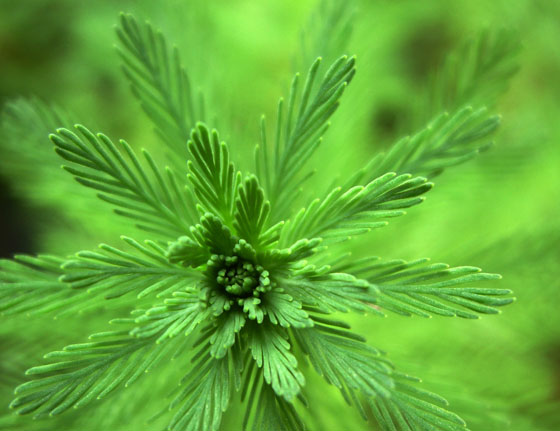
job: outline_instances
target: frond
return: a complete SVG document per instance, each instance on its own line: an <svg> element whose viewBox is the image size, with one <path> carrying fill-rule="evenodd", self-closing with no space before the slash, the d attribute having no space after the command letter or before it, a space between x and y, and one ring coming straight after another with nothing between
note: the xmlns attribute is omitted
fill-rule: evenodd
<svg viewBox="0 0 560 431"><path fill-rule="evenodd" d="M123 70L130 83L133 92L140 102L143 109L154 124L156 132L175 154L180 162L179 166L183 166L188 156L184 143L189 139L190 131L195 125L197 121L204 121L204 111L201 95L200 102L195 100L188 75L182 64L177 47L169 48L163 34L159 30L155 30L147 21L144 25L139 25L132 15L121 14L120 21L120 27L116 29L121 46L117 49L122 60Z"/></svg>
<svg viewBox="0 0 560 431"><path fill-rule="evenodd" d="M314 328L294 331L294 336L302 350L315 369L326 381L339 389L347 403L356 405L364 417L363 406L359 400L360 396L371 397L390 397L395 384L391 377L392 367L381 355L379 351L365 344L364 339L348 331L349 327L347 324L322 317L311 315L315 323Z"/></svg>
<svg viewBox="0 0 560 431"><path fill-rule="evenodd" d="M363 278L372 284L371 291L372 301L381 308L405 315L413 314L429 318L433 314L445 316L456 316L466 318L478 318L478 314L495 314L499 312L495 307L510 304L515 299L507 296L513 292L504 289L468 286L480 282L500 279L501 275L484 273L479 268L466 266L450 268L446 263L429 264L429 258L408 262L402 260L380 261L374 258L369 258L355 262L350 266L341 266L340 270L351 270L355 275Z"/></svg>
<svg viewBox="0 0 560 431"><path fill-rule="evenodd" d="M131 385L139 377L153 368L166 356L184 348L184 339L173 336L184 330L193 328L192 317L201 313L193 311L192 303L196 296L191 293L189 299L185 298L186 292L181 301L171 300L169 309L165 305L146 311L138 310L134 313L141 316L112 320L113 323L125 324L130 328L90 335L91 342L66 346L63 350L49 353L44 358L51 360L50 364L35 367L28 370L26 374L37 378L16 388L16 397L10 405L19 414L35 413L35 418L47 415L57 415L69 409L82 407L95 399L102 399L118 387Z"/></svg>
<svg viewBox="0 0 560 431"><path fill-rule="evenodd" d="M196 240L202 245L206 247L209 252L216 254L231 255L238 242L237 238L233 235L231 231L223 222L220 218L211 213L205 213L200 219L200 224L197 224L191 231Z"/></svg>
<svg viewBox="0 0 560 431"><path fill-rule="evenodd" d="M260 304L261 308L272 324L284 327L305 328L313 326L313 322L309 317L306 311L302 308L302 304L280 289L276 289L267 293Z"/></svg>
<svg viewBox="0 0 560 431"><path fill-rule="evenodd" d="M231 310L227 313L225 313L216 318L214 325L215 327L211 329L212 334L210 338L211 347L210 352L211 356L217 359L223 358L234 343L237 335L244 326L246 322L245 314L239 310Z"/></svg>
<svg viewBox="0 0 560 431"><path fill-rule="evenodd" d="M61 267L65 260L56 256L46 255L31 256L21 255L16 255L13 260L0 260L0 314L7 315L26 313L32 315L54 312L58 314L67 314L85 307L85 293L70 289L65 283L61 282L59 278L64 272Z"/></svg>
<svg viewBox="0 0 560 431"><path fill-rule="evenodd" d="M393 377L395 385L390 397L369 398L369 403L371 410L376 421L383 430L390 431L467 431L466 424L463 419L446 409L448 402L438 395L414 386L420 380L393 371Z"/></svg>
<svg viewBox="0 0 560 431"><path fill-rule="evenodd" d="M121 150L107 137L102 134L95 135L81 125L76 125L77 134L65 129L59 129L57 135L51 135L51 139L56 146L57 154L72 164L64 167L81 184L99 191L99 198L117 207L115 213L133 219L139 228L169 238L175 238L188 232L196 217L193 213L194 206L191 196L179 176L168 167L163 174L147 151L142 151L150 170L144 169L131 148L124 140L119 141ZM123 150L127 157L123 158Z"/></svg>
<svg viewBox="0 0 560 431"><path fill-rule="evenodd" d="M338 107L340 98L355 73L354 58L343 56L333 63L319 84L315 85L316 78L321 61L320 57L314 62L310 69L301 94L298 94L299 74L295 75L290 91L287 112L284 112L283 98L279 102L273 154L269 155L269 150L266 140L265 121L261 121L261 129L262 142L256 153L257 175L263 182L273 205L275 221L283 219L289 212L289 199L305 177L297 181L298 173L322 141L322 137L329 126L329 120Z"/></svg>
<svg viewBox="0 0 560 431"><path fill-rule="evenodd" d="M169 297L164 300L163 304L157 305L147 310L133 321L138 325L131 330L130 334L140 338L149 338L158 335L155 343L160 343L181 333L186 336L190 334L207 316L207 314L196 289L190 288L183 288L185 289L174 291ZM161 331L162 326L166 325L165 331Z"/></svg>
<svg viewBox="0 0 560 431"><path fill-rule="evenodd" d="M245 431L275 431L279 430L302 431L306 429L293 404L276 394L270 385L266 384L263 377L263 369L255 366L250 368L246 374L245 391L248 395L247 408L242 429Z"/></svg>
<svg viewBox="0 0 560 431"><path fill-rule="evenodd" d="M379 351L365 344L362 338L348 331L349 326L343 322L336 321L312 314L316 324L313 329L295 331L294 335L300 346L316 370L326 381L339 389L347 403L357 406L365 420L367 416L363 400L367 401L380 428L385 431L436 431L466 431L465 423L461 418L447 410L447 401L437 395L414 386L419 380L394 371L391 363L382 357Z"/></svg>
<svg viewBox="0 0 560 431"><path fill-rule="evenodd" d="M100 245L101 252L86 251L78 252L75 259L63 263L64 274L60 279L74 289L87 289L89 293L104 294L106 299L116 298L134 291L139 299L155 292L160 297L179 290L192 287L200 276L197 272L169 262L165 257L165 251L153 242L148 241L143 245L127 237L122 238L139 253L132 253L120 250L105 244Z"/></svg>
<svg viewBox="0 0 560 431"><path fill-rule="evenodd" d="M295 275L289 278L283 278L278 281L279 285L291 296L296 300L302 303L304 307L315 307L326 312L340 311L345 312L350 310L364 313L377 311L368 304L371 299L368 289L368 283L349 274L341 273L333 273L323 274L310 271L299 275Z"/></svg>
<svg viewBox="0 0 560 431"><path fill-rule="evenodd" d="M267 384L269 384L277 395L286 399L286 401L291 401L299 392L301 388L305 383L303 375L297 368L297 360L290 350L290 345L287 335L284 330L277 326L266 323L257 325L253 325L249 334L248 346L258 367L263 369L263 377Z"/></svg>
<svg viewBox="0 0 560 431"><path fill-rule="evenodd" d="M388 152L377 155L360 171L347 182L347 186L361 184L387 172L393 171L401 174L408 173L415 175L435 176L447 168L463 163L475 157L492 145L491 136L498 128L500 121L498 116L490 115L486 108L474 109L470 107L464 107L452 115L445 113L438 115L423 129L414 135L403 138L394 144Z"/></svg>
<svg viewBox="0 0 560 431"><path fill-rule="evenodd" d="M266 224L270 213L270 202L265 200L264 195L264 191L259 185L257 178L254 176L249 176L238 189L238 195L235 201L235 211L233 224L238 235L246 240L257 249L262 246L272 244L278 239L277 230L271 229L265 231Z"/></svg>
<svg viewBox="0 0 560 431"><path fill-rule="evenodd" d="M210 257L210 252L199 243L191 238L186 236L182 236L177 239L177 241L171 242L166 253L166 256L171 263L179 263L185 266L190 266L194 268L198 267L208 261Z"/></svg>
<svg viewBox="0 0 560 431"><path fill-rule="evenodd" d="M295 265L299 267L300 263L297 263L304 259L314 255L321 250L320 245L323 239L317 238L311 239L299 239L289 247L278 249L271 249L267 250L260 256L260 260L263 264L272 269L285 270L292 265Z"/></svg>
<svg viewBox="0 0 560 431"><path fill-rule="evenodd" d="M188 143L188 147L193 159L188 163L189 173L188 177L193 186L193 190L204 210L220 215L226 224L230 224L233 217L233 208L236 192L241 179L241 174L235 171L235 168L229 157L229 151L225 142L220 142L216 129L211 132L200 122L192 132Z"/></svg>
<svg viewBox="0 0 560 431"><path fill-rule="evenodd" d="M240 378L241 371L232 352L220 359L212 358L208 351L210 345L205 345L196 354L191 367L191 371L184 376L180 383L186 387L172 400L169 410L177 409L167 428L172 431L180 431L184 430L195 431L215 431L219 429L222 417L228 406L231 394L236 385L236 381Z"/></svg>
<svg viewBox="0 0 560 431"><path fill-rule="evenodd" d="M51 106L35 98L29 99L22 98L7 102L2 108L0 119L0 139L2 139L2 157L0 161L3 173L17 177L18 181L14 181L14 186L20 190L36 199L44 198L44 194L48 192L48 187L43 188L41 183L46 180L58 182L63 175L59 167L58 160L48 141L48 134L57 128L67 126L71 124L64 114L57 107Z"/></svg>
<svg viewBox="0 0 560 431"><path fill-rule="evenodd" d="M352 34L355 15L355 2L351 0L321 0L316 7L311 13L306 25L301 32L301 50L300 55L301 59L300 63L302 66L310 64L318 57L322 57L328 62L334 61L338 55L343 52L347 52L347 46Z"/></svg>
<svg viewBox="0 0 560 431"><path fill-rule="evenodd" d="M433 114L445 110L453 111L467 104L492 107L496 103L499 96L507 90L511 79L519 69L518 58L521 47L519 37L511 31L486 29L475 37L460 46L446 57L445 62L435 73L430 88L430 98L431 108L429 112Z"/></svg>
<svg viewBox="0 0 560 431"><path fill-rule="evenodd" d="M290 243L297 238L305 237L309 238L320 237L327 243L344 240L350 237L367 232L374 228L382 227L387 224L386 218L398 216L405 214L404 209L421 203L424 199L421 195L431 189L433 185L424 178L420 177L412 178L409 174L397 175L393 173L388 173L363 186L354 186L348 189L337 187L323 199L315 199L307 208L301 209L285 227L281 233L281 243Z"/></svg>

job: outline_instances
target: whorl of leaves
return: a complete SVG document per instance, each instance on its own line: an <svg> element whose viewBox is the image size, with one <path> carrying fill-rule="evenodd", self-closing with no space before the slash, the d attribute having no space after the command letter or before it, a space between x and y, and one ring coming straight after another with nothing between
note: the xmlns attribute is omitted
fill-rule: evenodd
<svg viewBox="0 0 560 431"><path fill-rule="evenodd" d="M256 175L237 172L228 145L220 140L218 132L201 123L203 113L194 104L187 77L177 54L149 24L142 27L131 17L123 14L118 32L124 69L136 94L159 134L187 165L182 171L160 168L148 152L142 151L142 161L124 140L116 144L103 134L94 134L79 124L74 131L59 129L51 137L57 152L68 164L63 167L82 185L97 190L99 198L115 207L117 213L133 220L153 238L141 243L124 236L128 251L104 244L96 251L81 251L70 257L22 256L0 262L0 310L5 314L71 312L117 300L133 309L130 316L109 321L123 328L93 334L87 343L72 344L44 356L49 362L26 371L33 379L18 386L11 407L21 414L56 415L106 397L173 358L186 371L169 404L170 416L167 428L172 431L218 430L223 426L225 413L239 391L244 413L243 430L304 430L299 411L305 407L305 373L312 368L366 418L369 411L383 431L440 430L465 430L465 422L447 409L447 401L418 387L417 380L396 371L384 354L369 345L344 322L334 319L333 313L383 314L384 309L404 315L474 317L497 312L496 307L511 303L510 291L477 285L500 277L469 266L452 268L423 259L409 262L399 260L383 261L373 257L349 262L329 257L329 246L387 224L386 219L404 215L406 209L420 204L433 185L418 174L430 175L471 158L484 148L499 122L484 109L461 108L451 115L441 114L418 134L405 138L374 159L344 185L308 203L299 213L290 207L293 193L309 176L304 167L319 144L355 72L354 57L341 56L319 79L320 58L311 65L300 93L298 75L293 79L287 105L280 99L274 136L269 146L263 118ZM484 51L481 47L476 51L481 70L473 76L488 76ZM159 298L155 304L146 306L149 297Z"/></svg>

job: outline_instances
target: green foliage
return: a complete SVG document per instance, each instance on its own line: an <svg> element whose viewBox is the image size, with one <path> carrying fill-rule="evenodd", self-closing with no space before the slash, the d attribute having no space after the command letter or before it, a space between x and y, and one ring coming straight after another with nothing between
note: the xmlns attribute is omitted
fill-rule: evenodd
<svg viewBox="0 0 560 431"><path fill-rule="evenodd" d="M273 151L268 148L264 117L261 121L261 145L256 148L257 176L262 179L269 193L269 199L276 204L275 212L279 219L287 215L288 198L312 173L305 174L298 179L298 173L320 144L323 136L330 124L329 120L339 106L339 100L355 73L355 59L344 56L333 63L324 76L320 84L315 84L321 58L317 59L310 68L301 95L298 94L300 77L297 73L292 81L286 112L284 108L284 99L279 100Z"/></svg>
<svg viewBox="0 0 560 431"><path fill-rule="evenodd" d="M65 273L59 279L74 289L80 289L87 288L89 293L105 293L105 299L118 298L130 292L138 292L136 297L141 298L157 291L159 297L184 287L188 287L196 277L196 274L169 262L164 258L164 250L153 242L147 241L148 248L129 238L122 237L128 244L143 253L143 257L103 244L99 245L104 253L88 251L83 251L76 254L76 259L68 259L61 266Z"/></svg>
<svg viewBox="0 0 560 431"><path fill-rule="evenodd" d="M189 169L189 179L192 183L194 192L203 208L220 216L227 222L231 221L236 190L240 182L241 174L236 172L233 164L229 158L229 152L225 143L220 143L217 131L212 131L211 136L207 128L200 123L192 134L188 146L193 159L188 165Z"/></svg>
<svg viewBox="0 0 560 431"><path fill-rule="evenodd" d="M247 402L248 406L243 423L243 429L247 429L253 431L263 430L270 431L281 429L288 429L296 431L301 431L305 429L303 422L299 417L293 404L281 397L277 397L271 387L264 382L262 369L252 365L246 373L245 387L245 391L242 396L245 397L249 392Z"/></svg>
<svg viewBox="0 0 560 431"><path fill-rule="evenodd" d="M315 237L321 237L327 242L337 241L369 231L374 228L385 226L387 222L382 219L398 216L405 214L403 209L419 204L424 200L420 195L432 189L432 184L422 177L412 178L407 174L398 176L394 173L390 172L372 181L364 186L355 186L347 190L337 187L322 200L318 199L313 200L308 208L300 210L294 217L292 222L283 230L282 240L286 243L290 243L300 236Z"/></svg>
<svg viewBox="0 0 560 431"><path fill-rule="evenodd" d="M141 26L132 15L121 14L120 25L117 29L117 33L121 46L117 49L123 64L123 70L130 83L133 94L138 98L144 111L153 122L156 132L173 152L179 162L179 166L183 166L187 154L183 145L197 121L204 121L204 106L202 100L195 102L189 78L182 64L177 47L169 48L162 33L153 29L149 22Z"/></svg>
<svg viewBox="0 0 560 431"><path fill-rule="evenodd" d="M136 220L140 229L165 236L177 236L186 231L192 222L192 199L189 193L184 192L184 181L168 166L163 174L147 151L142 152L150 170L143 167L130 146L123 140L119 141L122 151L106 136L102 134L95 135L81 125L76 125L77 134L65 129L59 129L56 135L51 135L51 139L56 146L57 154L72 164L64 167L81 184L99 191L99 198L117 207L115 213ZM122 154L126 154L128 161Z"/></svg>
<svg viewBox="0 0 560 431"><path fill-rule="evenodd" d="M32 256L20 255L11 260L0 260L0 272L0 312L4 315L16 314L20 313L37 314L63 309L61 313L70 313L75 310L72 304L78 302L78 306L84 306L80 302L86 298L70 288L58 279L64 273L60 267L64 260L54 256L46 255Z"/></svg>
<svg viewBox="0 0 560 431"><path fill-rule="evenodd" d="M502 296L512 292L503 289L480 287L464 287L460 285L485 281L502 279L500 275L483 273L476 267L459 267L451 268L445 263L429 264L429 259L419 259L410 263L402 260L378 261L375 257L356 261L346 265L342 265L337 269L350 271L371 283L370 290L373 297L372 302L384 309L405 315L417 315L430 318L432 314L478 319L477 313L486 314L495 314L499 312L495 307L510 304L514 298Z"/></svg>
<svg viewBox="0 0 560 431"><path fill-rule="evenodd" d="M276 326L263 324L258 326L252 331L248 344L254 360L259 368L263 367L263 377L267 384L270 384L277 396L283 397L289 402L299 393L300 389L305 383L303 375L297 368L297 360L294 355L290 352L290 345L285 334Z"/></svg>
<svg viewBox="0 0 560 431"><path fill-rule="evenodd" d="M235 202L234 227L241 237L257 247L268 244L274 243L277 238L274 234L275 230L269 231L265 236L264 228L270 213L270 203L264 199L264 191L259 185L256 177L252 176L245 180L243 184L239 189L239 195Z"/></svg>
<svg viewBox="0 0 560 431"><path fill-rule="evenodd" d="M63 350L49 353L44 358L54 361L49 364L31 368L25 374L38 377L17 387L15 392L17 396L9 407L17 409L18 414L34 413L36 418L46 415L58 415L72 407L77 408L84 406L95 399L102 399L121 385L128 387L142 375L150 370L168 354L184 348L184 341L179 337L169 340L186 327L192 330L193 318L198 319L201 315L191 305L192 300L168 301L166 305L148 310L143 315L141 310L136 310L135 317L114 320L115 323L133 325L133 330L125 329L94 334L90 336L91 342L66 346Z"/></svg>
<svg viewBox="0 0 560 431"><path fill-rule="evenodd" d="M448 402L444 399L434 394L411 385L419 380L409 376L396 374L394 376L395 385L391 398L379 397L370 401L372 412L378 424L391 431L400 430L407 431L435 429L445 431L456 431L465 430L466 424L460 417L446 410Z"/></svg>
<svg viewBox="0 0 560 431"><path fill-rule="evenodd" d="M230 369L230 363L229 358L213 359L203 350L199 353L200 359L193 364L192 371L185 375L181 382L185 387L171 402L170 407L178 409L167 428L171 430L215 430L219 429L222 415L227 409L231 392L232 380L234 373L239 373L238 369Z"/></svg>
<svg viewBox="0 0 560 431"><path fill-rule="evenodd" d="M348 331L349 326L344 323L318 317L314 329L301 331L296 334L296 339L316 370L326 381L339 389L347 402L356 404L362 410L358 396L354 391L359 391L363 397L390 397L394 382L390 376L391 372L390 364L383 358L377 350L365 344L364 339Z"/></svg>
<svg viewBox="0 0 560 431"><path fill-rule="evenodd" d="M319 80L320 57L312 63L300 93L298 73L293 80L286 108L280 98L274 138L269 146L263 117L256 155L256 175L237 172L228 145L203 123L203 111L194 104L188 80L176 50L170 52L163 36L148 24L142 27L130 16L122 15L118 34L125 73L157 132L187 169L160 168L148 152L142 151L144 163L124 140L116 145L107 137L77 125L76 132L60 128L51 138L60 157L70 164L63 167L82 185L99 191L98 197L116 208L115 212L132 220L152 238L142 243L123 236L131 252L101 243L99 251L82 251L69 258L20 256L0 263L0 309L7 314L68 312L117 300L119 305L133 309L128 317L110 320L124 329L93 333L90 343L72 344L44 356L49 362L26 371L34 379L17 387L12 407L18 414L53 415L84 406L136 381L141 375L173 359L186 372L170 403L167 430L223 430L224 414L239 394L245 414L243 430L306 429L300 414L306 404L303 392L311 367L365 417L373 416L382 430L466 430L464 420L448 410L446 400L417 386L418 381L397 371L381 351L369 345L335 314L348 312L379 315L386 310L405 315L474 317L497 312L496 307L512 303L511 290L478 286L479 282L498 279L498 275L482 273L478 268L430 264L424 259L413 261L380 261L374 256L348 263L329 254L336 244L387 224L386 219L406 214L404 210L420 203L433 185L424 178L470 159L486 146L499 121L484 108L459 108L451 114L441 113L417 134L399 141L384 154L380 154L344 184L295 213L292 203L294 194L310 175L305 166L319 146L355 70L355 57L339 56ZM489 60L482 42L473 54L481 69L461 77L453 109L472 101L466 82L483 77L509 77L511 70L504 65L486 73L493 63L506 64L499 52L510 53L509 45L493 44ZM151 306L144 305L153 295L161 301ZM348 30L341 18L342 35Z"/></svg>
<svg viewBox="0 0 560 431"><path fill-rule="evenodd" d="M48 187L43 187L39 194L30 184L25 184L26 180L30 182L45 170L49 177L61 178L61 171L57 168L58 160L50 147L44 144L44 138L55 129L69 124L69 119L57 108L49 105L37 99L18 99L5 105L2 110L0 132L0 136L5 145L1 162L3 171L22 178L17 183L21 193L31 194L39 198L42 193L48 193ZM64 188L64 183L60 183ZM35 182L34 187L38 187Z"/></svg>
<svg viewBox="0 0 560 431"><path fill-rule="evenodd" d="M429 111L432 115L445 110L454 111L466 104L493 106L496 102L499 96L505 92L511 79L519 68L517 60L517 56L520 50L520 42L518 38L513 32L504 30L492 31L488 29L480 33L477 37L467 41L447 56L441 68L437 71L429 88L431 105Z"/></svg>
<svg viewBox="0 0 560 431"><path fill-rule="evenodd" d="M306 25L301 34L301 47L300 49L302 70L308 67L311 62L318 57L323 57L330 63L335 60L339 53L347 51L347 46L353 31L354 18L356 11L354 10L355 6L353 1L333 0L322 0L312 12Z"/></svg>
<svg viewBox="0 0 560 431"><path fill-rule="evenodd" d="M468 106L451 115L445 112L437 115L427 126L414 135L403 138L394 144L388 152L378 154L360 171L355 174L347 184L356 185L372 179L388 170L393 170L398 173L407 173L434 176L440 173L446 168L466 162L493 144L487 139L495 132L499 125L499 117L488 113L487 109L483 107L476 110Z"/></svg>

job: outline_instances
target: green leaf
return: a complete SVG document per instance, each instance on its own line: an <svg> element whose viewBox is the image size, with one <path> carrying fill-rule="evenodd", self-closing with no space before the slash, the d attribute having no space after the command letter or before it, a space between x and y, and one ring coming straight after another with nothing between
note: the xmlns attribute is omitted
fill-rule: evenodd
<svg viewBox="0 0 560 431"><path fill-rule="evenodd" d="M476 37L469 40L447 55L445 61L433 77L429 88L430 92L427 98L430 102L430 108L428 112L432 114L446 110L454 111L467 104L492 107L496 103L499 96L507 90L511 79L519 69L518 58L521 46L519 37L511 31L487 29L480 32Z"/></svg>
<svg viewBox="0 0 560 431"><path fill-rule="evenodd" d="M76 254L76 259L65 262L63 266L65 273L60 279L75 289L86 289L92 293L105 293L105 299L116 298L131 292L136 292L138 298L157 292L159 297L172 292L191 287L200 276L198 272L170 263L165 256L165 251L151 241L146 241L146 246L124 236L123 240L141 254L126 252L104 244L100 245L102 252L83 251Z"/></svg>
<svg viewBox="0 0 560 431"><path fill-rule="evenodd" d="M65 189L71 189L73 184L68 185L67 179L59 168L59 161L48 140L48 135L57 128L72 124L58 108L45 103L35 98L27 99L20 98L3 104L0 115L0 137L2 144L2 156L0 164L4 176L18 178L11 185L19 192L37 201L48 201L47 197L52 197L56 188L56 193L60 193L59 187Z"/></svg>
<svg viewBox="0 0 560 431"><path fill-rule="evenodd" d="M69 314L85 307L89 299L87 293L70 289L65 283L61 282L59 278L64 272L61 267L65 260L56 256L46 255L31 256L23 255L16 255L13 260L0 260L0 314L7 315L25 313L33 315L47 313L56 311L56 315Z"/></svg>
<svg viewBox="0 0 560 431"><path fill-rule="evenodd" d="M269 194L269 199L273 203L275 220L281 220L289 213L289 203L293 194L297 188L310 174L305 174L299 179L298 173L320 144L325 133L329 126L329 120L339 106L339 100L355 72L355 59L344 56L333 63L319 84L315 83L321 59L317 59L310 68L302 92L298 95L299 74L296 74L292 82L288 103L287 112L284 112L284 101L280 98L276 127L273 156L269 155L264 118L261 124L262 142L256 153L257 176L263 181Z"/></svg>
<svg viewBox="0 0 560 431"><path fill-rule="evenodd" d="M216 318L215 325L216 326L210 339L212 346L210 350L211 355L217 359L223 358L235 341L235 337L244 326L246 321L245 314L239 310L231 310Z"/></svg>
<svg viewBox="0 0 560 431"><path fill-rule="evenodd" d="M498 127L500 122L500 117L489 114L486 108L475 109L467 106L450 115L446 112L437 115L429 122L427 126L415 134L401 139L397 142L385 153L378 154L360 171L355 174L346 184L348 187L370 181L378 176L390 171L402 174L425 175L429 177L435 176L447 168L463 163L475 157L492 145L491 137Z"/></svg>
<svg viewBox="0 0 560 431"><path fill-rule="evenodd" d="M446 400L430 392L414 386L420 380L398 373L393 373L395 385L390 397L369 398L369 403L374 417L382 430L391 431L468 431L465 422L460 417L446 409L448 404Z"/></svg>
<svg viewBox="0 0 560 431"><path fill-rule="evenodd" d="M359 312L376 312L376 310L367 303L371 300L371 296L368 291L369 284L365 280L360 280L349 274L339 273L318 274L310 272L287 278L279 279L278 283L288 294L305 306L312 306L328 312L337 311L347 312L348 310Z"/></svg>
<svg viewBox="0 0 560 431"><path fill-rule="evenodd" d="M188 162L189 172L188 177L193 186L193 190L204 210L214 213L222 218L227 225L233 220L233 206L237 189L241 179L241 174L235 171L234 164L230 161L228 147L224 142L220 142L216 129L210 133L206 126L200 123L192 131L188 146L193 160Z"/></svg>
<svg viewBox="0 0 560 431"><path fill-rule="evenodd" d="M185 266L190 266L195 268L207 262L210 257L210 252L188 236L182 236L177 239L177 241L170 243L166 253L167 257L171 263L180 263Z"/></svg>
<svg viewBox="0 0 560 431"><path fill-rule="evenodd" d="M280 249L268 249L259 257L261 262L268 268L272 268L277 269L283 272L291 266L294 265L299 268L302 260L315 254L321 249L320 245L322 241L320 238L314 238L310 240L306 239L299 239L289 247Z"/></svg>
<svg viewBox="0 0 560 431"><path fill-rule="evenodd" d="M407 174L397 176L395 173L388 173L363 186L355 186L346 190L340 187L336 188L323 199L315 199L307 208L301 209L285 227L281 233L281 244L291 243L297 238L304 237L308 238L321 237L326 243L340 241L356 235L368 232L372 229L385 226L388 222L384 219L406 214L404 209L421 203L424 199L421 195L432 188L432 184L420 177L414 178Z"/></svg>
<svg viewBox="0 0 560 431"><path fill-rule="evenodd" d="M200 103L195 102L188 76L181 62L178 49L174 47L170 50L162 33L153 29L149 23L140 26L132 15L121 14L120 21L120 27L116 30L121 46L117 49L122 60L123 70L131 85L132 91L141 103L142 108L155 125L156 132L174 153L182 167L188 156L184 143L188 140L191 130L195 125L197 121L204 121L204 114L202 97Z"/></svg>
<svg viewBox="0 0 560 431"><path fill-rule="evenodd" d="M273 243L278 239L277 230L273 230L264 231L270 211L270 203L264 199L264 191L259 185L256 176L249 176L239 188L238 192L238 196L235 201L235 211L233 224L238 235L243 238L256 248Z"/></svg>
<svg viewBox="0 0 560 431"><path fill-rule="evenodd" d="M199 243L201 245L207 248L211 253L229 256L233 253L235 247L238 243L238 239L233 235L231 231L223 222L220 218L211 213L205 213L200 219L200 223L193 228L191 228L191 233Z"/></svg>
<svg viewBox="0 0 560 431"><path fill-rule="evenodd" d="M129 386L139 377L150 370L175 349L182 348L184 340L178 337L171 340L179 328L184 329L186 316L193 316L193 310L188 300L179 306L176 302L162 313L155 313L153 309L135 319L134 317L116 320L112 322L133 325L132 332L128 329L99 333L90 336L91 342L66 346L62 351L51 352L45 356L51 363L29 369L25 374L40 377L16 387L16 396L10 406L20 414L27 414L35 412L35 418L47 415L57 415L72 407L77 408L89 404L92 400L103 398L119 386Z"/></svg>
<svg viewBox="0 0 560 431"><path fill-rule="evenodd" d="M258 367L263 369L263 375L266 383L270 384L275 393L290 402L299 392L305 381L303 375L297 368L297 361L295 357L290 351L290 344L287 339L287 336L282 329L277 326L264 323L259 325L252 325L248 342L253 358L256 362Z"/></svg>
<svg viewBox="0 0 560 431"><path fill-rule="evenodd" d="M280 430L303 431L306 429L293 404L276 395L273 389L264 382L262 368L254 367L250 367L246 375L246 383L244 387L249 396L247 408L242 429L245 431L249 430L254 431L275 431Z"/></svg>
<svg viewBox="0 0 560 431"><path fill-rule="evenodd" d="M206 318L208 314L199 297L199 292L195 289L188 288L182 290L173 292L172 295L164 300L163 304L155 306L147 310L133 321L137 324L141 324L131 330L130 334L140 338L153 337L157 334L160 334L155 343L160 343L181 333L186 336L192 333L195 328ZM162 325L167 325L163 333L161 330Z"/></svg>
<svg viewBox="0 0 560 431"><path fill-rule="evenodd" d="M247 314L250 320L256 320L258 324L262 323L264 319L264 312L261 306L261 300L258 298L253 298L249 297L243 301L243 312Z"/></svg>
<svg viewBox="0 0 560 431"><path fill-rule="evenodd" d="M77 134L65 129L59 129L56 135L49 136L56 147L57 153L72 164L64 167L81 184L99 191L99 198L117 207L115 213L136 220L138 228L170 238L175 238L186 233L196 219L192 198L182 181L171 169L167 168L163 175L148 152L142 152L150 168L149 171L142 166L130 146L124 141L120 141L121 151L116 147L108 137L102 134L95 135L81 125L76 125ZM126 159L122 153L122 149L126 155Z"/></svg>
<svg viewBox="0 0 560 431"><path fill-rule="evenodd" d="M302 304L298 301L294 300L290 295L277 289L268 292L263 297L261 308L268 317L271 323L275 325L279 325L286 328L290 327L299 328L304 328L313 326L313 322L309 317L306 311L302 309Z"/></svg>
<svg viewBox="0 0 560 431"><path fill-rule="evenodd" d="M356 391L367 397L389 397L395 384L391 377L392 367L381 355L379 351L365 344L361 338L346 330L348 325L312 315L316 325L312 328L294 331L295 338L315 369L326 381L339 389L346 401L350 404L354 404L361 410L361 405L355 392Z"/></svg>
<svg viewBox="0 0 560 431"><path fill-rule="evenodd" d="M335 60L340 53L347 52L348 43L352 35L355 15L356 2L352 0L321 0L312 11L305 26L302 30L301 35L300 64L305 65L312 63L318 57L322 57L329 63Z"/></svg>
<svg viewBox="0 0 560 431"><path fill-rule="evenodd" d="M172 431L180 431L184 430L195 431L217 431L220 427L222 415L227 409L235 377L234 374L238 372L231 364L232 360L231 353L220 359L211 358L206 345L197 355L196 362L192 365L191 370L180 382L186 387L174 398L170 405L170 409L178 409L168 425L168 429Z"/></svg>
<svg viewBox="0 0 560 431"><path fill-rule="evenodd" d="M404 315L413 314L429 318L432 314L447 316L456 316L466 318L478 318L478 314L495 314L499 312L495 307L510 304L515 299L507 296L512 292L506 289L479 287L471 287L467 285L485 281L501 279L501 275L484 273L479 268L466 266L451 268L444 263L429 264L429 258L408 262L402 260L380 261L374 258L367 258L345 266L340 266L340 270L351 270L354 274L367 280L372 284L371 293L373 302L382 308Z"/></svg>

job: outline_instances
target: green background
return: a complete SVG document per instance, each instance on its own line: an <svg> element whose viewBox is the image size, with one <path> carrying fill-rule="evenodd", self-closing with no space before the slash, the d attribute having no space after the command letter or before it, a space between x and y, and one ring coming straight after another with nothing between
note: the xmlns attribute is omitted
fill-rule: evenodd
<svg viewBox="0 0 560 431"><path fill-rule="evenodd" d="M343 53L357 55L357 75L345 94L324 144L311 163L318 171L309 190L346 178L374 154L419 127L418 117L432 73L448 52L484 29L510 29L518 35L523 46L517 60L520 68L493 110L504 116L495 146L472 161L450 169L434 179L435 187L422 205L360 242L357 252L404 259L427 257L454 265L473 265L504 276L497 286L514 290L517 301L498 314L474 321L455 318L351 317L353 328L389 355L400 368L423 378L427 386L451 401L451 409L465 418L472 430L560 430L560 293L560 120L560 1L366 1L354 3L353 32ZM259 137L259 115L273 119L278 97L287 93L292 73L307 68L306 58L301 56L301 31L307 27L307 40L332 38L328 31L321 37L314 33L316 1L139 1L0 0L0 104L22 97L35 97L63 108L70 118L115 139L124 138L135 148L147 147L157 154L159 143L119 69L114 28L121 10L160 27L170 41L178 45L193 82L207 97L212 123L231 146L236 163L244 170L252 169L252 150ZM132 230L103 204L94 204L93 191L80 189L62 169L46 137L33 145L24 137L0 142L0 248L4 258L16 253L50 252L64 254L95 247L97 243L118 244L118 236ZM4 319L0 331L0 404L7 415L13 388L24 379L23 371L40 361L41 355L101 329L111 313L55 321L35 319ZM179 365L114 396L122 402L109 401L84 412L68 413L68 417L31 425L28 419L2 418L5 429L120 430L144 429L144 408L157 411L170 379L182 373ZM311 409L308 414L317 430L375 430L344 404L334 389L309 377Z"/></svg>

